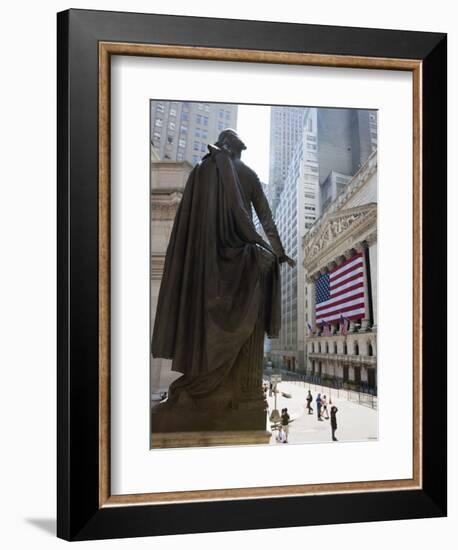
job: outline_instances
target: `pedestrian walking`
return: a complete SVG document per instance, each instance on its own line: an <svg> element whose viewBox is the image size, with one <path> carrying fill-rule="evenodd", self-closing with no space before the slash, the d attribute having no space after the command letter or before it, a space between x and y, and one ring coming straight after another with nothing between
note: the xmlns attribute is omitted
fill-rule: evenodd
<svg viewBox="0 0 458 550"><path fill-rule="evenodd" d="M271 380L269 383L269 397L272 397L273 385Z"/></svg>
<svg viewBox="0 0 458 550"><path fill-rule="evenodd" d="M288 443L289 427L289 423L291 422L289 413L288 412L287 408L283 408L285 409L282 409L281 422L281 426L283 430L285 437L283 443Z"/></svg>
<svg viewBox="0 0 458 550"><path fill-rule="evenodd" d="M326 414L325 418L328 419L329 419L329 415L327 405L327 400L326 395L323 395L322 402L322 418L324 414Z"/></svg>
<svg viewBox="0 0 458 550"><path fill-rule="evenodd" d="M310 390L308 390L308 394L306 399L307 403L307 406L308 414L313 414L313 409L311 405L312 401L313 401L313 397Z"/></svg>
<svg viewBox="0 0 458 550"><path fill-rule="evenodd" d="M334 404L331 408L330 414L331 418L331 423L332 441L338 441L336 437L335 436L335 432L337 429L337 423L336 414L338 411L337 407Z"/></svg>
<svg viewBox="0 0 458 550"><path fill-rule="evenodd" d="M317 419L318 421L322 421L321 414L322 404L322 400L321 395L319 392L316 399L317 413Z"/></svg>

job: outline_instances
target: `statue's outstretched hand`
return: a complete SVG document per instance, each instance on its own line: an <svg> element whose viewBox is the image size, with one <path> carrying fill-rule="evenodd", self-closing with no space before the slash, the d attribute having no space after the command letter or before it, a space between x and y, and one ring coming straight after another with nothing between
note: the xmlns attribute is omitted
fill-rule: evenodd
<svg viewBox="0 0 458 550"><path fill-rule="evenodd" d="M295 267L296 263L294 260L286 255L284 255L279 258L279 263L288 263L288 264L291 268L294 267Z"/></svg>

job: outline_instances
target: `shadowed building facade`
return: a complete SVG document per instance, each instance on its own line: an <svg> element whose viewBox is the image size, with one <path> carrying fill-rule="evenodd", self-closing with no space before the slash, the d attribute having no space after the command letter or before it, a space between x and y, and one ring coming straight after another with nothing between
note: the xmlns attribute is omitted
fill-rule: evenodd
<svg viewBox="0 0 458 550"><path fill-rule="evenodd" d="M151 296L150 310L151 314L151 331L154 325L158 297L164 266L165 256L177 210L180 203L186 182L192 167L188 162L159 161L153 152L151 167L151 261L151 284L150 288ZM150 366L151 370L151 391L152 397L158 399L161 392L167 391L170 384L180 376L171 370L171 360L159 358L151 358Z"/></svg>

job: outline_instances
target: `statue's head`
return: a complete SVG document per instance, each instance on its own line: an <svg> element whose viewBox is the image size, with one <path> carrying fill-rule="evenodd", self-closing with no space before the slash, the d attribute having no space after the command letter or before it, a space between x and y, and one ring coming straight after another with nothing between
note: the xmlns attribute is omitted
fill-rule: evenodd
<svg viewBox="0 0 458 550"><path fill-rule="evenodd" d="M217 142L214 144L218 147L225 150L233 156L240 158L241 154L241 151L246 149L245 145L235 130L229 128L224 130L219 134Z"/></svg>

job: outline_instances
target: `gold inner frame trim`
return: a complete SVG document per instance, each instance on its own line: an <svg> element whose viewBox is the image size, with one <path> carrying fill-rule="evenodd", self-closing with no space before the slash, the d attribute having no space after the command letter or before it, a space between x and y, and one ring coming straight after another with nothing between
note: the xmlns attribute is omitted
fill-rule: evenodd
<svg viewBox="0 0 458 550"><path fill-rule="evenodd" d="M99 507L127 505L178 503L202 501L281 497L322 494L398 490L413 490L422 488L422 405L421 401L422 379L422 334L423 324L421 316L422 260L422 244L421 240L422 216L421 188L422 184L421 148L422 126L422 61L413 59L381 58L287 52L126 43L99 42L99 266ZM413 475L411 479L375 480L363 482L354 482L205 490L135 494L111 495L110 488L110 264L110 107L111 55L139 56L279 64L411 71L413 76L413 316Z"/></svg>

